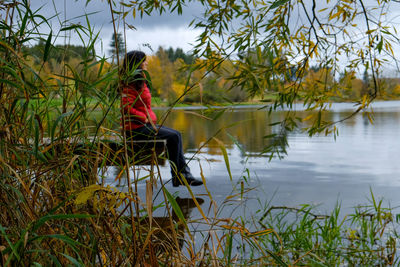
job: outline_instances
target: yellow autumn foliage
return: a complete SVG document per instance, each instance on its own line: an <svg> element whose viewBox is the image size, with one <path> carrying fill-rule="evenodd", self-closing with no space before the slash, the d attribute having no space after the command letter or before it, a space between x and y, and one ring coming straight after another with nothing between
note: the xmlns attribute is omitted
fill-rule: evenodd
<svg viewBox="0 0 400 267"><path fill-rule="evenodd" d="M109 186L105 187L102 186L97 184L93 184L82 189L80 191L77 195L75 200L75 204L77 205L86 204L88 200L93 199L94 199L96 193L101 191L102 192L106 194L103 197L110 201L114 203L118 200L122 200L126 199L126 194L116 189Z"/></svg>
<svg viewBox="0 0 400 267"><path fill-rule="evenodd" d="M398 83L394 88L392 92L392 94L396 96L400 96L400 86Z"/></svg>
<svg viewBox="0 0 400 267"><path fill-rule="evenodd" d="M184 92L186 87L184 86L186 85L177 82L173 82L172 88L174 92L175 92L178 97L181 96Z"/></svg>

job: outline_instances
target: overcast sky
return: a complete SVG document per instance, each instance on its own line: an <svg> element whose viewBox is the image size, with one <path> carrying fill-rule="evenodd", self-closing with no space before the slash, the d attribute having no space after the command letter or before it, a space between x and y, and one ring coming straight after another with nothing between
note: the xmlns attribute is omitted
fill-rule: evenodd
<svg viewBox="0 0 400 267"><path fill-rule="evenodd" d="M186 6L182 15L174 14L168 14L158 15L153 13L151 17L145 16L142 20L139 15L135 20L131 14L126 17L127 23L135 27L136 30L126 28L126 41L128 50L139 49L151 54L151 51L146 45L150 45L154 52L161 46L165 48L171 47L184 49L186 52L190 50L195 41L199 31L189 28L188 25L195 17L200 15L201 8L199 4L191 4L190 8ZM96 50L99 55L109 55L110 43L113 32L112 20L108 1L92 0L86 6L86 0L31 0L31 6L32 10L42 9L38 12L47 18L59 13L59 19L55 18L51 20L53 31L57 31L60 27L60 22L67 20L68 24L77 23L87 26L84 15L88 14L92 27L95 27L95 32L100 32L99 36L99 40L96 44ZM72 34L70 43L80 44L77 34ZM123 25L117 23L118 31L123 33ZM63 43L65 38L59 38L56 43Z"/></svg>
<svg viewBox="0 0 400 267"><path fill-rule="evenodd" d="M197 1L184 8L182 16L176 13L170 14L167 12L161 16L154 13L150 17L146 16L143 19L138 16L135 20L131 14L126 17L127 23L135 27L137 30L126 28L126 36L127 50L140 49L148 54L157 51L159 46L166 48L170 47L177 48L182 48L186 52L190 51L200 31L188 27L189 23L196 17L201 17L203 8ZM112 20L109 6L107 0L91 0L86 4L87 0L31 0L31 10L42 9L37 12L48 19L58 14L58 18L54 17L51 21L51 26L42 28L43 33L49 33L51 27L54 36L60 28L61 23L67 20L67 26L73 24L80 24L86 27L87 25L85 15L89 15L89 20L96 33L99 32L99 38L95 45L96 50L98 55L110 56L109 52L111 39L113 32ZM392 2L388 10L390 23L395 27L400 26L400 4L396 2ZM301 11L292 11L292 18L289 26L295 28L302 24L307 22L306 18L301 16ZM56 43L61 43L82 44L76 33L70 33L70 41L62 37L58 37ZM400 52L399 41L393 41L396 58ZM376 5L376 0L364 0L365 6ZM327 2L317 0L318 10L325 6ZM117 32L123 32L123 27L122 23L117 24ZM394 67L392 63L388 63L385 69L391 71ZM361 25L360 38L365 38L364 30ZM360 17L361 21L356 21L357 24L365 24L364 20ZM312 1L305 1L305 5L310 5ZM311 5L306 7L311 10ZM322 13L317 13L323 18ZM148 44L152 49L147 46Z"/></svg>

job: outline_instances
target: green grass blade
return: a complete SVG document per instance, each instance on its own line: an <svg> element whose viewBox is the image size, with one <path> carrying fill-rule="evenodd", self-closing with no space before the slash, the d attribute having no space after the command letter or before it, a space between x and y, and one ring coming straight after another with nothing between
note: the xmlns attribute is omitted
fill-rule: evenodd
<svg viewBox="0 0 400 267"><path fill-rule="evenodd" d="M49 35L46 41L43 57L43 62L46 62L48 59L50 53L52 37L52 31L50 31Z"/></svg>
<svg viewBox="0 0 400 267"><path fill-rule="evenodd" d="M54 265L58 267L62 267L61 263L60 262L56 256L50 254L49 256L53 262Z"/></svg>
<svg viewBox="0 0 400 267"><path fill-rule="evenodd" d="M290 266L281 259L283 258L277 255L271 251L267 249L266 248L266 252L279 264L279 266L289 267Z"/></svg>
<svg viewBox="0 0 400 267"><path fill-rule="evenodd" d="M163 189L175 213L184 225L187 230L188 232L189 230L186 220L183 214L181 209L177 203L175 199L165 187L163 187Z"/></svg>
<svg viewBox="0 0 400 267"><path fill-rule="evenodd" d="M63 253L60 254L63 255L65 257L72 263L76 266L80 267L84 267L85 266L76 259L70 256Z"/></svg>
<svg viewBox="0 0 400 267"><path fill-rule="evenodd" d="M82 25L76 24L72 24L72 25L65 27L61 28L60 31L67 31L77 29L81 29L82 27Z"/></svg>
<svg viewBox="0 0 400 267"><path fill-rule="evenodd" d="M212 138L218 143L218 144L220 148L224 158L225 163L229 176L229 177L231 181L233 180L231 171L230 166L229 160L226 148L225 147L224 143L215 137Z"/></svg>
<svg viewBox="0 0 400 267"><path fill-rule="evenodd" d="M233 241L232 243L233 238L233 234L231 230L227 237L225 249L224 254L224 256L227 260L227 266L231 266L231 261L232 251Z"/></svg>
<svg viewBox="0 0 400 267"><path fill-rule="evenodd" d="M61 120L74 113L71 110L70 112L64 113L59 116L53 124L51 129L50 136L52 141L54 140L55 132L57 126Z"/></svg>
<svg viewBox="0 0 400 267"><path fill-rule="evenodd" d="M4 227L1 224L0 227L0 232L2 233L3 237L7 242L10 247L11 251L12 251L12 255L14 255L18 260L19 262L20 258L20 257L17 251L17 248L13 245L11 241L8 237ZM10 266L7 264L11 261L12 257L11 255L4 266Z"/></svg>

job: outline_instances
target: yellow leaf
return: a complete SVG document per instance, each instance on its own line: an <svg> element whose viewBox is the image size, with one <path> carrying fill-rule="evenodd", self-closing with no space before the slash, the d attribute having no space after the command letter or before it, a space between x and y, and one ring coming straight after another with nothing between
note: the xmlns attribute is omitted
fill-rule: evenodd
<svg viewBox="0 0 400 267"><path fill-rule="evenodd" d="M364 108L366 103L367 97L367 95L364 95L363 98L361 108Z"/></svg>
<svg viewBox="0 0 400 267"><path fill-rule="evenodd" d="M338 12L334 14L329 17L330 20L334 20L332 19L336 18L340 16L340 12Z"/></svg>
<svg viewBox="0 0 400 267"><path fill-rule="evenodd" d="M100 185L94 184L83 189L77 196L75 200L75 204L77 205L86 203L87 202L89 198L93 197L94 193L102 188Z"/></svg>
<svg viewBox="0 0 400 267"><path fill-rule="evenodd" d="M251 233L246 236L248 237L252 237L266 235L274 232L274 230L269 228L267 229L255 232L251 232Z"/></svg>
<svg viewBox="0 0 400 267"><path fill-rule="evenodd" d="M246 232L246 228L245 230L244 228L230 225L220 225L220 227L221 227L228 230L236 230L238 232L243 233L243 231Z"/></svg>
<svg viewBox="0 0 400 267"><path fill-rule="evenodd" d="M347 235L348 233L348 238L351 239L359 239L359 238L358 234L356 230L349 229Z"/></svg>
<svg viewBox="0 0 400 267"><path fill-rule="evenodd" d="M371 124L373 124L373 118L369 112L366 114Z"/></svg>
<svg viewBox="0 0 400 267"><path fill-rule="evenodd" d="M100 253L102 260L104 264L103 266L107 266L106 262L107 264L107 256L104 250L102 248Z"/></svg>
<svg viewBox="0 0 400 267"><path fill-rule="evenodd" d="M311 119L313 116L314 115L311 115L307 116L307 117L303 119L303 121L307 121Z"/></svg>

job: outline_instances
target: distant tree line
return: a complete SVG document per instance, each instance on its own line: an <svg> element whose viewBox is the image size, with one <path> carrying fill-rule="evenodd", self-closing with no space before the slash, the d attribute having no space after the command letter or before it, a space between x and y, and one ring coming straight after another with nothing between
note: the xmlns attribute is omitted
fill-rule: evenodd
<svg viewBox="0 0 400 267"><path fill-rule="evenodd" d="M56 63L60 63L63 61L68 61L74 58L84 59L87 58L94 58L95 55L94 50L89 50L83 46L79 45L64 45L58 44L50 47L47 57L47 61L48 60L54 59ZM28 46L24 47L24 52L25 52L33 57L35 61L35 64L40 64L43 60L45 52L46 44L45 40L41 39L36 45L29 47Z"/></svg>
<svg viewBox="0 0 400 267"><path fill-rule="evenodd" d="M333 71L328 68L324 68L316 66L311 66L307 72L304 79L301 84L303 91L313 91L316 95L327 98L331 101L354 101L372 93L374 87L373 82L367 71L364 71L362 77L353 70L344 70L336 77L333 76ZM377 99L396 99L400 97L400 78L381 77L377 76L376 80L379 86L379 90L377 94ZM326 95L327 90L335 93L330 95Z"/></svg>
<svg viewBox="0 0 400 267"><path fill-rule="evenodd" d="M217 67L208 73L202 59L185 52L180 48L167 48L159 47L155 53L148 56L148 63L153 95L171 103L184 94L180 102L190 103L212 104L226 102L241 102L251 100L271 99L276 94L286 89L281 82L276 82L276 76L272 77L271 73L276 73L282 67L282 80L285 79L288 87L290 82L297 79L296 69L287 67L289 64L285 58L267 51L256 52L252 51L240 54L235 61L225 60ZM103 69L93 68L85 68L85 66L96 60L94 51L78 45L53 45L45 56L46 42L42 40L34 46L24 48L31 66L41 70L40 74L43 79L52 81L57 88L57 78L78 75L83 71L90 83L91 77L95 80L99 73L113 67L117 63L113 59L116 52L115 39L110 44L110 52L112 56L108 63L102 64ZM342 72L339 77L334 77L331 70L318 66L310 66L300 84L299 99L310 95L328 98L332 101L348 101L355 100L369 93L372 86L367 71L360 80L354 70L347 70ZM400 79L392 78L378 78L380 91L378 97L382 99L391 99L400 97ZM250 63L265 66L262 74L257 74L265 76L263 80L255 79L254 70L245 68ZM254 88L255 86L262 89L258 91L250 90L246 92L241 88ZM121 41L117 41L119 50L124 45ZM327 89L335 94L326 94ZM184 91L194 85L188 93ZM117 34L117 40L123 37ZM44 64L43 57L47 57Z"/></svg>
<svg viewBox="0 0 400 267"><path fill-rule="evenodd" d="M194 62L195 57L191 54L188 54L183 51L183 49L179 48L175 49L175 50L171 47L165 51L167 53L168 57L168 58L171 62L175 62L178 59L182 59L186 64L190 64ZM159 50L160 52L160 49Z"/></svg>

